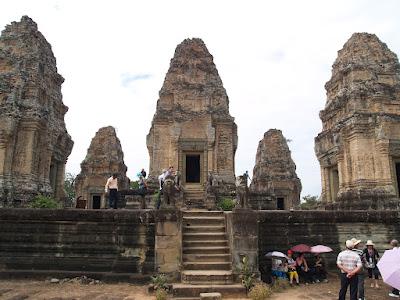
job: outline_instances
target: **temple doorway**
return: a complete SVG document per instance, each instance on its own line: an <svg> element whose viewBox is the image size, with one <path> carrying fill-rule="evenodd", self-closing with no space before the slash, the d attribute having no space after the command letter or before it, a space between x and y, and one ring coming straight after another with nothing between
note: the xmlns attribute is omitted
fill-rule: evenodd
<svg viewBox="0 0 400 300"><path fill-rule="evenodd" d="M400 193L400 162L396 162L395 165L396 178L397 186L397 191L399 195Z"/></svg>
<svg viewBox="0 0 400 300"><path fill-rule="evenodd" d="M185 175L186 183L200 183L201 175L201 171L200 154L186 154L186 159L185 164L186 162Z"/></svg>
<svg viewBox="0 0 400 300"><path fill-rule="evenodd" d="M283 210L285 209L284 204L284 198L277 198L277 210Z"/></svg>
<svg viewBox="0 0 400 300"><path fill-rule="evenodd" d="M100 209L101 205L101 196L99 195L93 195L92 198L92 208L95 209Z"/></svg>

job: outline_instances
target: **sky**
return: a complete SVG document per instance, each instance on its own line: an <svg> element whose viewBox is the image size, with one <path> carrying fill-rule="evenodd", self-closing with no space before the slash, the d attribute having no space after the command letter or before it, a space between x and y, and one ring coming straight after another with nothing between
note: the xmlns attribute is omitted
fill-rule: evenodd
<svg viewBox="0 0 400 300"><path fill-rule="evenodd" d="M148 170L149 158L146 146L146 139L156 107L158 96L176 46L186 38L197 37L203 39L214 60L230 100L230 112L238 126L238 148L236 154L236 175L248 170L252 175L258 143L269 128L281 129L285 137L291 140L289 144L303 188L302 195L320 195L321 189L319 165L314 153L314 138L322 129L319 113L324 107L326 100L324 85L330 78L332 65L340 49L355 31L374 33L396 54L400 54L400 0L363 1L340 0L330 1L285 1L185 0L101 1L13 0L3 4L0 13L0 25L2 29L13 21L19 21L22 15L30 16L51 45L57 60L58 72L66 79L62 86L63 102L70 108L65 117L66 127L74 142L74 147L67 163L66 171L75 174L80 173L80 164L85 157L92 138L100 127L111 125L115 127L120 140L131 180L136 180L136 174L143 167Z"/></svg>

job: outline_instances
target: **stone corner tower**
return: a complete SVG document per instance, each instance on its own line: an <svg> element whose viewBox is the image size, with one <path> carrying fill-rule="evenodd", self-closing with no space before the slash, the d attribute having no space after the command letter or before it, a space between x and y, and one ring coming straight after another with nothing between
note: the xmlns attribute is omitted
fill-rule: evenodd
<svg viewBox="0 0 400 300"><path fill-rule="evenodd" d="M200 38L185 39L176 49L159 95L157 107L147 139L147 145L150 157L150 178L157 178L163 169L172 166L182 174L182 185L187 186L192 185L205 186L209 173L225 185L230 185L234 188L235 177L234 172L235 167L234 160L237 144L237 128L233 118L229 112L229 100L211 55Z"/></svg>
<svg viewBox="0 0 400 300"><path fill-rule="evenodd" d="M287 141L283 135L281 130L275 129L271 129L264 133L263 139L259 141L256 157L255 166L253 170L253 177L250 186L250 203L253 208L257 209L274 209L287 210L296 208L300 203L300 195L302 187L301 182L296 173L296 165L291 157L291 153L287 144Z"/></svg>
<svg viewBox="0 0 400 300"><path fill-rule="evenodd" d="M397 56L373 34L363 33L354 33L339 52L337 58L332 67L332 76L325 86L327 93L327 99L325 107L320 113L323 126L322 132L315 138L315 151L321 167L322 189L322 200L328 208L337 209L391 209L399 207L400 168L400 66Z"/></svg>
<svg viewBox="0 0 400 300"><path fill-rule="evenodd" d="M105 207L104 187L108 178L114 173L118 173L118 190L124 190L129 189L129 179L126 175L127 167L124 162L124 156L120 142L116 134L114 127L110 126L100 128L92 140L87 152L85 159L81 162L81 172L76 176L75 187L76 197L81 197L87 201L87 208L92 208L96 209Z"/></svg>
<svg viewBox="0 0 400 300"><path fill-rule="evenodd" d="M53 196L60 201L64 196L63 184L66 161L72 149L73 143L65 127L64 116L68 109L62 102L61 86L64 80L62 76L57 72L56 61L50 45L39 31L35 22L27 16L23 16L20 22L13 22L3 30L0 39L0 107L1 111L0 120L0 192L1 206L15 206L24 205L39 193Z"/></svg>

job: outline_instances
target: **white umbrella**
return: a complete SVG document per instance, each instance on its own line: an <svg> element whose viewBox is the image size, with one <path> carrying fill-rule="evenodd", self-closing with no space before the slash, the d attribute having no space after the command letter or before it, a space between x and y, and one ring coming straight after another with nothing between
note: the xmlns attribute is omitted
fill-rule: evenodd
<svg viewBox="0 0 400 300"><path fill-rule="evenodd" d="M384 282L393 287L400 290L400 251L399 247L394 249L385 251L382 257L379 261L377 265L382 276Z"/></svg>
<svg viewBox="0 0 400 300"><path fill-rule="evenodd" d="M284 258L288 259L288 258L284 253L277 251L271 251L273 252L269 252L264 256L267 257L272 257L270 258L275 257Z"/></svg>

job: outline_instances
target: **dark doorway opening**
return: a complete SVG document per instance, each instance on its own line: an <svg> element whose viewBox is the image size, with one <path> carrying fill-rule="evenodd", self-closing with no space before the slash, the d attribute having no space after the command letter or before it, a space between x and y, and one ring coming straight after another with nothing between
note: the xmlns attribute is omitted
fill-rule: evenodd
<svg viewBox="0 0 400 300"><path fill-rule="evenodd" d="M284 210L284 198L277 198L277 209L280 210Z"/></svg>
<svg viewBox="0 0 400 300"><path fill-rule="evenodd" d="M400 195L400 162L396 163L395 164L396 172L397 188L397 189Z"/></svg>
<svg viewBox="0 0 400 300"><path fill-rule="evenodd" d="M101 196L97 195L94 195L92 198L93 202L92 200L92 208L95 209L100 209L101 203Z"/></svg>
<svg viewBox="0 0 400 300"><path fill-rule="evenodd" d="M186 182L189 183L200 183L200 155L198 154L196 155L186 155Z"/></svg>

